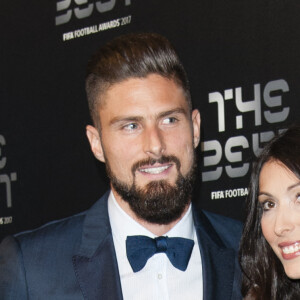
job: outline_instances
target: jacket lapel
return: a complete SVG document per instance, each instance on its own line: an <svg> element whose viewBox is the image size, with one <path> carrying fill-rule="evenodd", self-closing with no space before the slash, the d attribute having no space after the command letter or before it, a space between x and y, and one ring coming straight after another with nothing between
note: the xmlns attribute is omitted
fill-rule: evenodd
<svg viewBox="0 0 300 300"><path fill-rule="evenodd" d="M194 214L195 227L199 244L202 262L203 282L203 300L227 300L232 299L233 285L235 274L235 264L236 266L235 257L235 251L226 247L218 235L210 222L204 213L201 211Z"/></svg>
<svg viewBox="0 0 300 300"><path fill-rule="evenodd" d="M123 299L116 256L109 221L107 206L108 192L87 212L83 227L82 240L80 248L77 254L73 256L73 262L75 273L84 297L84 299L93 300L110 299L115 300L119 300Z"/></svg>
<svg viewBox="0 0 300 300"><path fill-rule="evenodd" d="M82 240L79 250L73 257L73 263L76 276L85 299L90 300L99 300L104 299L119 300L123 299L117 261L110 226L107 207L107 201L109 193L107 193L87 212L83 227ZM201 211L194 214L194 219L200 250L202 262L203 284L203 300L221 300L238 299L233 294L233 290L234 278L237 274L236 269L237 268L235 250L226 247L213 227L206 215Z"/></svg>

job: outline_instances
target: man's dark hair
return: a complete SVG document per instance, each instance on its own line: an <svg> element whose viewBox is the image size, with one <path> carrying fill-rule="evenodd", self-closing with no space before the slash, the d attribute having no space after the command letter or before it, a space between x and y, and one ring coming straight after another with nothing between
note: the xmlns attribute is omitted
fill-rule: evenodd
<svg viewBox="0 0 300 300"><path fill-rule="evenodd" d="M174 48L166 38L158 34L152 33L138 33L119 36L100 48L91 59L88 64L86 82L86 89L90 113L96 127L100 125L97 109L101 104L102 98L107 89L114 84L119 83L130 78L144 78L151 74L157 74L174 81L179 86L183 89L191 111L192 108L189 85L186 73L178 57Z"/></svg>

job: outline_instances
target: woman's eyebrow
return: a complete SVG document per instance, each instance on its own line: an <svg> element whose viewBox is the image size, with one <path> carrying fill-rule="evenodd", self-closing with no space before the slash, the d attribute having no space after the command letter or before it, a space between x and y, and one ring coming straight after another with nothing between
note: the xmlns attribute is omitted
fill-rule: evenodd
<svg viewBox="0 0 300 300"><path fill-rule="evenodd" d="M288 187L287 190L289 191L298 186L300 186L300 181Z"/></svg>
<svg viewBox="0 0 300 300"><path fill-rule="evenodd" d="M267 192L261 191L263 192L259 192L258 195L259 196L264 195L272 197L272 194L271 194Z"/></svg>

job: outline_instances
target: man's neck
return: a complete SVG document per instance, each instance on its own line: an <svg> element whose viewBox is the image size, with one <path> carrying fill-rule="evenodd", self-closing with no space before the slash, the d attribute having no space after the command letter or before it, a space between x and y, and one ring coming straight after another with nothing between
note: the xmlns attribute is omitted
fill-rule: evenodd
<svg viewBox="0 0 300 300"><path fill-rule="evenodd" d="M182 213L179 218L174 221L169 223L170 224L160 224L152 223L148 222L143 219L139 218L132 210L129 205L128 202L124 201L120 195L114 191L113 192L114 196L116 200L119 205L128 215L145 228L154 234L158 236L162 236L163 235L169 231L180 221L187 211L189 207L189 205L187 205Z"/></svg>

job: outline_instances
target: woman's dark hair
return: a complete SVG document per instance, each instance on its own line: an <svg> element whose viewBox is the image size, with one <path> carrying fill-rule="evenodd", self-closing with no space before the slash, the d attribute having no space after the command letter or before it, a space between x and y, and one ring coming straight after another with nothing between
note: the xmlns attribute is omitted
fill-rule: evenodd
<svg viewBox="0 0 300 300"><path fill-rule="evenodd" d="M240 248L240 262L243 274L242 285L242 292L243 296L248 295L249 299L273 300L300 299L300 280L295 280L289 279L285 273L281 263L263 236L261 228L261 219L263 211L262 206L258 203L259 183L259 178L261 170L264 164L269 161L277 161L284 165L300 179L300 124L296 124L271 140L263 150L253 168L250 184L249 193L246 204L246 208L247 216L243 231Z"/></svg>
<svg viewBox="0 0 300 300"><path fill-rule="evenodd" d="M164 37L155 33L132 33L117 37L106 44L102 47L93 55L88 64L86 80L86 90L90 113L95 124L98 125L99 119L97 108L100 103L101 106L101 99L109 87L115 84L130 78L144 78L151 74L157 74L174 81L178 86L182 88L185 94L190 110L192 109L189 84L187 76L183 66L172 44Z"/></svg>

